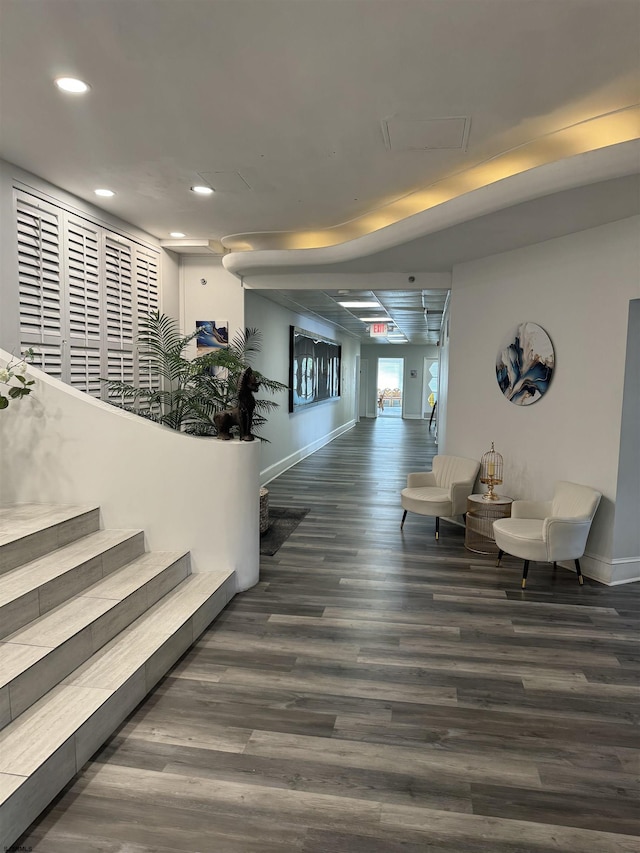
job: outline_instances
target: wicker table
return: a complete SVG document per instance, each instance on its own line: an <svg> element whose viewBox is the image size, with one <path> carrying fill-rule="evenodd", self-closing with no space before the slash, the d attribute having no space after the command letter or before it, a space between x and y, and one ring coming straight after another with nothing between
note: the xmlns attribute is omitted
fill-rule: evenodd
<svg viewBox="0 0 640 853"><path fill-rule="evenodd" d="M474 494L467 497L467 506L465 540L465 548L475 553L491 555L499 553L493 537L493 523L496 519L510 517L513 498L499 495L497 500L486 500L482 494Z"/></svg>

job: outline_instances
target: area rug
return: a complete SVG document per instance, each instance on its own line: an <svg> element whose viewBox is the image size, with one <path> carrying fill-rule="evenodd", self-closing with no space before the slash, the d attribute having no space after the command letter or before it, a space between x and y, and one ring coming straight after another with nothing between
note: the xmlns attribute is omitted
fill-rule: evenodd
<svg viewBox="0 0 640 853"><path fill-rule="evenodd" d="M267 530L260 536L260 554L268 556L274 555L297 527L301 521L309 512L310 508L302 508L298 509L272 506L269 509L269 518L270 524Z"/></svg>

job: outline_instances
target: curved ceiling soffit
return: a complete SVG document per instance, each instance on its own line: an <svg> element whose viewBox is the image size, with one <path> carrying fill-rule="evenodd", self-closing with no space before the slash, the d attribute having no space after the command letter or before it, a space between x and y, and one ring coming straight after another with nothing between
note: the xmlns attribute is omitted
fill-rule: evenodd
<svg viewBox="0 0 640 853"><path fill-rule="evenodd" d="M224 237L222 243L227 252L223 259L224 268L240 276L280 268L339 263L364 257L518 203L581 185L636 172L640 166L640 106L635 106L589 120L538 139L440 181L350 222L314 232L262 232Z"/></svg>

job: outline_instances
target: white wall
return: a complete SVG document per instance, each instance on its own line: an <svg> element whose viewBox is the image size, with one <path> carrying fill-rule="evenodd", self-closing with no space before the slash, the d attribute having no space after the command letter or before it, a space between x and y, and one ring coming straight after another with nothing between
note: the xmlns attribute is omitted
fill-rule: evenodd
<svg viewBox="0 0 640 853"><path fill-rule="evenodd" d="M361 358L368 363L366 410L366 417L376 417L377 401L377 382L378 358L402 358L404 362L403 375L403 417L410 419L418 419L423 418L422 403L424 380L424 357L438 358L438 348L434 346L425 346L378 344L361 346ZM417 372L416 378L411 376L412 369Z"/></svg>
<svg viewBox="0 0 640 853"><path fill-rule="evenodd" d="M179 321L180 317L180 257L174 252L163 250L161 256L160 274L161 288L161 309L162 313L166 314Z"/></svg>
<svg viewBox="0 0 640 853"><path fill-rule="evenodd" d="M613 529L617 482L629 300L640 296L640 217L633 218L455 267L452 280L446 433L439 435L440 451L478 458L493 442L505 461L505 482L499 491L517 498L543 499L551 495L555 480L564 479L592 485L604 494L588 543L585 573L609 582L631 577L632 564L617 565L613 559ZM533 321L546 329L555 347L556 368L548 393L532 406L521 407L508 402L499 390L494 372L498 346L506 333L522 321Z"/></svg>
<svg viewBox="0 0 640 853"><path fill-rule="evenodd" d="M247 327L257 327L263 334L262 352L254 360L254 366L264 375L289 385L289 371L290 326L295 325L339 342L342 348L341 399L334 401L328 401L294 413L288 413L288 391L271 398L280 404L278 409L268 415L268 422L260 433L270 441L261 445L260 456L261 481L267 482L355 424L356 357L359 353L359 341L337 330L331 325L288 310L251 290L245 290L245 318Z"/></svg>
<svg viewBox="0 0 640 853"><path fill-rule="evenodd" d="M629 317L620 446L620 455L617 488L617 499L614 529L614 559L623 562L634 561L640 553L640 299L630 301Z"/></svg>
<svg viewBox="0 0 640 853"><path fill-rule="evenodd" d="M215 439L192 437L155 424L94 399L30 367L29 373L38 380L30 397L12 402L0 415L0 503L47 503L100 506L103 527L145 530L147 549L190 551L193 570L200 573L227 567L236 571L236 590L246 589L257 582L259 571L259 521L258 442L222 442ZM0 364L5 364L9 354L0 350Z"/></svg>
<svg viewBox="0 0 640 853"><path fill-rule="evenodd" d="M187 334L194 330L196 321L203 320L228 321L230 339L239 331L244 331L244 293L240 279L225 270L220 257L201 255L182 255L180 259L180 322L183 332ZM194 340L187 352L193 357L196 353L196 345Z"/></svg>

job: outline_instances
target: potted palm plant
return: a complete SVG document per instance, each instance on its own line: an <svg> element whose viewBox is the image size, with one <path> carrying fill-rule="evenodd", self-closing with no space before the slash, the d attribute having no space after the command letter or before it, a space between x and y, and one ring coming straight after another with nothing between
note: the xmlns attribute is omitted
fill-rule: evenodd
<svg viewBox="0 0 640 853"><path fill-rule="evenodd" d="M213 436L217 434L216 416L238 407L238 391L241 378L250 370L255 381L255 387L271 393L287 390L287 385L268 378L251 367L250 361L261 348L262 337L260 331L254 328L237 333L227 346L193 359L186 358L185 351L188 345L198 334L198 329L187 335L181 333L175 319L155 311L142 321L137 340L140 361L149 380L148 386L137 386L121 381L105 380L113 404L176 430L199 436ZM267 420L267 414L280 405L271 399L256 399L252 418L253 428L258 430Z"/></svg>

